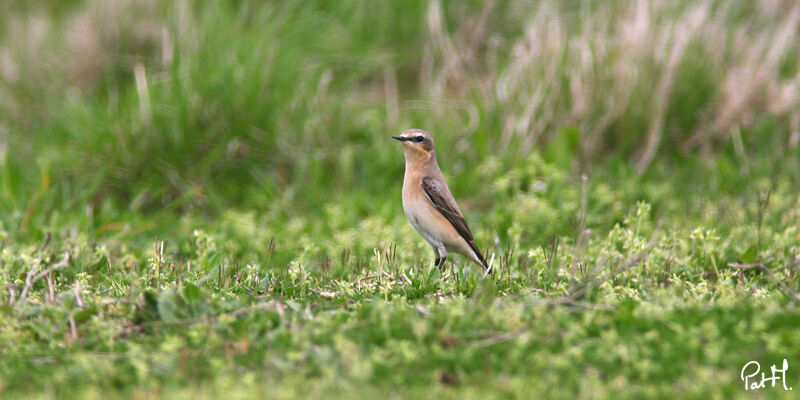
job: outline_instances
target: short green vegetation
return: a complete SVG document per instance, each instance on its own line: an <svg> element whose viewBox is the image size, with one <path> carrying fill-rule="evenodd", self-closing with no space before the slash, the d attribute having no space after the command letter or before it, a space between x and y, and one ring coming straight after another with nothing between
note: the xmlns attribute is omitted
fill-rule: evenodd
<svg viewBox="0 0 800 400"><path fill-rule="evenodd" d="M739 373L747 361L759 361L763 372L787 359L786 385L800 388L800 47L800 9L795 2L701 1L653 2L593 1L483 2L474 1L55 1L8 1L0 14L0 398L69 398L475 398L641 399L646 398L796 398L781 385L746 392ZM488 278L461 256L451 256L444 272L434 268L431 250L407 222L401 206L402 152L390 136L413 126L433 133L440 163L481 248L497 270Z"/></svg>

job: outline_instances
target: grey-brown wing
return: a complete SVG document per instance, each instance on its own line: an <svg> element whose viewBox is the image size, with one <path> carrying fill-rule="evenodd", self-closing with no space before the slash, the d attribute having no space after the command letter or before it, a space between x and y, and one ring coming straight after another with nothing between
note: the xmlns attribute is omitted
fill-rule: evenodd
<svg viewBox="0 0 800 400"><path fill-rule="evenodd" d="M423 177L421 185L428 198L432 204L453 226L462 238L464 238L470 247L478 256L486 268L488 268L486 261L478 248L471 232L464 218L458 209L447 188L430 177Z"/></svg>

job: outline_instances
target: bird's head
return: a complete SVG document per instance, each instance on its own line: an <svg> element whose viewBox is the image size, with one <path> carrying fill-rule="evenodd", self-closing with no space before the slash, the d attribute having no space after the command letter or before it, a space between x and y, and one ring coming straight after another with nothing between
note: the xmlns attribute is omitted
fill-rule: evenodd
<svg viewBox="0 0 800 400"><path fill-rule="evenodd" d="M423 162L428 160L434 156L434 143L430 134L420 129L410 129L403 132L398 136L392 136L395 140L401 141L406 159L410 161L419 161Z"/></svg>

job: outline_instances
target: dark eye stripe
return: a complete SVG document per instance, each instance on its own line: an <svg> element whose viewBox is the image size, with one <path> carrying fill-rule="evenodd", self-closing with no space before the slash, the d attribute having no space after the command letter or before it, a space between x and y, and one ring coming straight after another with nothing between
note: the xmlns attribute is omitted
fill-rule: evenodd
<svg viewBox="0 0 800 400"><path fill-rule="evenodd" d="M423 141L424 139L424 137L422 136L417 136L412 139L414 142L419 143Z"/></svg>

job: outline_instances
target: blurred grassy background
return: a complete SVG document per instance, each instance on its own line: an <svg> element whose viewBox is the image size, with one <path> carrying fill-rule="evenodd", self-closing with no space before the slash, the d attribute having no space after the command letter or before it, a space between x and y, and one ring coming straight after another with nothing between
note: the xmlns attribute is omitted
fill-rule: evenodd
<svg viewBox="0 0 800 400"><path fill-rule="evenodd" d="M576 398L742 398L738 372L744 362L757 358L763 366L788 358L795 383L800 356L797 326L800 279L800 5L791 0L607 1L305 1L7 0L0 5L0 354L0 397L256 397L373 396L479 398L494 396ZM408 224L401 208L402 151L389 137L413 126L434 134L440 163L480 245L495 261L498 272L485 279L457 256L441 277L427 246Z"/></svg>
<svg viewBox="0 0 800 400"><path fill-rule="evenodd" d="M796 178L800 82L798 63L798 9L792 1L610 2L463 2L405 1L379 5L372 2L120 1L5 2L0 33L0 174L2 181L0 204L6 230L29 229L52 217L53 211L82 212L90 208L94 229L119 219L121 213L173 215L188 211L212 214L229 207L300 213L315 212L328 202L349 202L360 214L397 212L380 206L397 198L403 162L388 136L410 127L426 128L435 135L443 163L463 201L487 208L496 194L486 190L487 181L528 162L531 152L575 175L611 168L632 170L640 174L660 168L676 176L687 162L706 168L723 167L730 177L746 177L752 171ZM727 180L727 191L742 188L740 179Z"/></svg>

